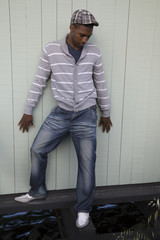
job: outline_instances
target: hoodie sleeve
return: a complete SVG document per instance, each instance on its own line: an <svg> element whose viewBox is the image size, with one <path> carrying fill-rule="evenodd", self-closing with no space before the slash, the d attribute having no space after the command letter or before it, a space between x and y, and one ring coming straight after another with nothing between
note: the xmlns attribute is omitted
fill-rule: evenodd
<svg viewBox="0 0 160 240"><path fill-rule="evenodd" d="M94 84L96 89L97 95L97 101L103 117L109 117L110 115L110 102L108 92L104 75L103 66L100 52L99 55L98 54L97 59L94 65L93 74Z"/></svg>
<svg viewBox="0 0 160 240"><path fill-rule="evenodd" d="M30 92L29 90L29 95L27 100L24 112L25 114L32 115L33 108L35 107L38 101L40 96L41 96L46 85L46 83L49 78L51 72L50 63L49 65L48 55L46 49L44 48L41 55L39 64L38 68L37 73L34 80Z"/></svg>

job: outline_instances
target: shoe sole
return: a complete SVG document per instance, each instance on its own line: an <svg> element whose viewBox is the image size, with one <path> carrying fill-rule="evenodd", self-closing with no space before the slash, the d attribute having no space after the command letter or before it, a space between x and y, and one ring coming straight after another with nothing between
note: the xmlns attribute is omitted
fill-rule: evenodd
<svg viewBox="0 0 160 240"><path fill-rule="evenodd" d="M15 199L17 198L13 199L17 202L24 204L24 203L28 203L32 201L41 200L45 200L46 198L47 197L44 197L40 198L35 198L25 202L17 200Z"/></svg>

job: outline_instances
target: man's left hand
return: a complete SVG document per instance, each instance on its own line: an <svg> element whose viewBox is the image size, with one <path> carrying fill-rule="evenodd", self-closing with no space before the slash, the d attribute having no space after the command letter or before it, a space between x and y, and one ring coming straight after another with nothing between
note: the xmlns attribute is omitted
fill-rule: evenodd
<svg viewBox="0 0 160 240"><path fill-rule="evenodd" d="M111 127L112 127L112 123L110 119L110 117L101 117L99 124L99 127L102 126L102 129L104 133L106 130L107 134L109 132Z"/></svg>

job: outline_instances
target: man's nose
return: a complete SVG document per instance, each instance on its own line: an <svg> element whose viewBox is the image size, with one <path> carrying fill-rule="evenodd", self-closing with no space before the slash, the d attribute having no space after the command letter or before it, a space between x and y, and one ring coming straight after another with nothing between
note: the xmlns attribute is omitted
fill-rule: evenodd
<svg viewBox="0 0 160 240"><path fill-rule="evenodd" d="M86 36L84 37L83 37L82 41L84 44L88 41L88 37Z"/></svg>

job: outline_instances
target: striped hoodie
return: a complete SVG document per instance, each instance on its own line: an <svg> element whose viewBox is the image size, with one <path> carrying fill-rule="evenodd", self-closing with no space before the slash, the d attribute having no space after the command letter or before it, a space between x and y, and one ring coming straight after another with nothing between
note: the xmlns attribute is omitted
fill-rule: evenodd
<svg viewBox="0 0 160 240"><path fill-rule="evenodd" d="M29 115L32 115L32 111L41 96L46 85L46 81L51 77L51 85L53 96L56 100L58 106L69 111L78 111L83 110L87 108L96 104L96 98L98 103L99 107L102 112L102 116L107 117L110 115L110 109L109 98L106 86L100 51L95 45L88 43L84 45L80 58L76 64L74 58L70 55L66 41L66 35L62 40L51 42L46 45L43 50L41 55L40 62L37 73L28 97L24 112Z"/></svg>

